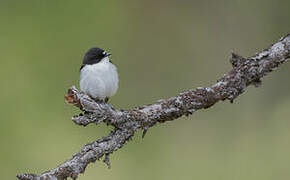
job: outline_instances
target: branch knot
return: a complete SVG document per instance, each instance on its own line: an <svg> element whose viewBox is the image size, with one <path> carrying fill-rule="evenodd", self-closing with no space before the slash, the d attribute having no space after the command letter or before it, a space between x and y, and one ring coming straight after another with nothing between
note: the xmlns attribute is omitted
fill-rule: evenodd
<svg viewBox="0 0 290 180"><path fill-rule="evenodd" d="M235 68L245 63L246 62L246 58L243 57L235 53L231 53L230 60L231 65L232 63L233 68Z"/></svg>

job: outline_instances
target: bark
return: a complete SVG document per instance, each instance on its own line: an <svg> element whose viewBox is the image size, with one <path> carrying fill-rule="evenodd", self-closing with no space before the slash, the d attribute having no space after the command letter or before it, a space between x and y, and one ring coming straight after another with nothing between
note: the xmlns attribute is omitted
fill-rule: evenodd
<svg viewBox="0 0 290 180"><path fill-rule="evenodd" d="M246 58L233 53L230 58L233 69L221 78L214 84L208 87L201 87L183 92L176 96L168 99L162 99L153 104L143 106L128 110L117 110L109 104L100 102L96 102L86 95L80 92L74 87L70 88L65 98L68 103L72 104L81 109L84 113L72 118L75 124L85 126L91 123L99 124L104 123L114 127L114 130L108 135L85 146L68 160L54 169L43 173L39 175L31 174L21 174L17 175L18 179L23 180L63 180L69 177L76 179L80 173L84 173L88 164L105 157L103 161L110 167L110 163L109 156L115 151L123 147L134 135L139 130L143 130L143 137L149 128L158 124L174 120L182 116L187 116L198 110L208 108L220 101L228 100L232 101L245 91L246 87L252 85L258 87L261 83L261 78L274 70L280 65L290 59L290 35L288 34L277 42L261 52L253 56Z"/></svg>

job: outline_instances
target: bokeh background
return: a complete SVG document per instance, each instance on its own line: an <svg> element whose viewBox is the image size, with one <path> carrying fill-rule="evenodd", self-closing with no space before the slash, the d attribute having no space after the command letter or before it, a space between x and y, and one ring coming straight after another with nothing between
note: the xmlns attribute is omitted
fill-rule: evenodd
<svg viewBox="0 0 290 180"><path fill-rule="evenodd" d="M109 133L111 127L91 125L85 128L77 126L71 121L71 117L80 111L64 102L64 94L71 85L78 85L79 69L84 53L93 46L99 46L113 53L112 60L118 67L120 78L120 87L118 92L110 101L115 107L124 109L150 103L162 98L168 98L188 89L212 84L231 68L228 58L233 51L247 57L265 48L290 31L290 0L223 0L219 1L209 0L180 1L174 0L134 0L129 1L107 0L98 1L88 0L30 0L24 1L0 0L0 66L1 70L0 107L1 118L0 133L0 179L15 179L17 173L40 173L53 168L68 159L85 144ZM80 180L104 179L109 180L121 179L158 180L194 179L205 180L211 179L222 180L273 180L290 178L290 90L289 75L290 63L283 65L264 79L261 87L257 88L251 87L232 104L228 102L221 102L209 109L196 112L192 116L160 125L151 129L143 141L140 132L123 148L114 153L111 157L112 169L108 170L103 162L88 165L85 175L80 176Z"/></svg>

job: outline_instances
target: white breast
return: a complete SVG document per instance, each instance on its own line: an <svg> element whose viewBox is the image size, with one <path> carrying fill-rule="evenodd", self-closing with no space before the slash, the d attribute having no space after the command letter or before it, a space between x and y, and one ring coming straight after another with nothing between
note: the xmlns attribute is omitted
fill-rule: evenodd
<svg viewBox="0 0 290 180"><path fill-rule="evenodd" d="M118 88L118 75L116 67L110 62L108 57L103 58L99 63L91 65L85 65L82 69L80 73L80 90L94 98L98 99L103 100L107 97L109 97L113 96L116 92Z"/></svg>

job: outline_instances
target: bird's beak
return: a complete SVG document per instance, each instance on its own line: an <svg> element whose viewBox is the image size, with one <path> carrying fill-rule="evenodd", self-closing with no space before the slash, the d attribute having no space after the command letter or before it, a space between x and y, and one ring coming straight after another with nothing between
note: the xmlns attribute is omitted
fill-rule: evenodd
<svg viewBox="0 0 290 180"><path fill-rule="evenodd" d="M113 54L111 53L106 53L106 57L108 57L109 56Z"/></svg>

